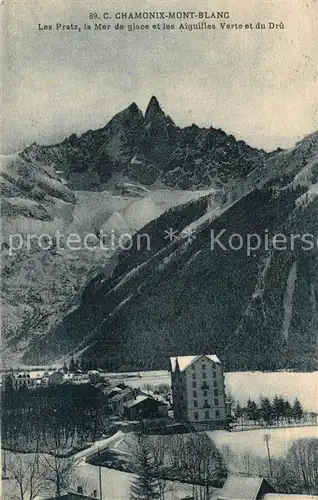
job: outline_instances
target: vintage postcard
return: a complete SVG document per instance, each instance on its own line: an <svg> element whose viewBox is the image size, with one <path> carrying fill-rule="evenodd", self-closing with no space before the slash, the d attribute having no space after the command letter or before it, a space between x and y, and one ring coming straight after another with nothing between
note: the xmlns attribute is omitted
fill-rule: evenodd
<svg viewBox="0 0 318 500"><path fill-rule="evenodd" d="M318 85L318 5L316 0L1 0L2 121L0 174L2 218L1 255L1 318L2 498L10 500L191 500L318 500L318 350Z"/></svg>

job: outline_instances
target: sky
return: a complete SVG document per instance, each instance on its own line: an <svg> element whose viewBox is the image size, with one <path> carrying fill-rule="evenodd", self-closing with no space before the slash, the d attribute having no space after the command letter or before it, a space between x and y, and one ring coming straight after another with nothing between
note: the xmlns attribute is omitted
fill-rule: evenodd
<svg viewBox="0 0 318 500"><path fill-rule="evenodd" d="M0 4L3 29L2 76L2 154L8 154L21 149L34 142L48 144L60 141L72 133L81 133L104 126L113 115L134 102L144 111L151 96L156 95L163 109L181 127L195 123L199 126L220 128L253 146L268 150L291 147L298 140L317 129L318 88L317 83L317 2L313 0L280 1L254 0L211 1L205 0L100 0L2 0ZM174 30L127 31L127 25L134 22L153 25L153 21L120 21L126 27L122 31L114 29L116 12L137 12L143 11L196 12L228 11L230 15L229 23L253 23L254 29L224 30L220 28L220 20L208 21L217 25L215 30L178 30L181 21L159 21L176 25ZM38 24L57 24L93 22L88 19L89 12L95 12L102 17L105 11L112 16L112 21L98 21L112 24L112 29L107 31L56 31L38 30ZM264 24L284 22L284 29L256 30L255 23L259 21Z"/></svg>

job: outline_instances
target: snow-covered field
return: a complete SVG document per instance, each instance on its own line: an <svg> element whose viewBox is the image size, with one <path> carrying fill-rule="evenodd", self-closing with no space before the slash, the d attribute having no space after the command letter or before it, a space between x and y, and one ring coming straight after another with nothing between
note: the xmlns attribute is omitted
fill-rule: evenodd
<svg viewBox="0 0 318 500"><path fill-rule="evenodd" d="M157 189L159 190L146 191L143 197L121 196L112 195L109 191L96 192L88 191L76 191L76 196L77 202L73 213L72 232L83 232L96 231L96 229L101 229L107 232L113 230L120 233L127 231L133 232L142 227L150 221L158 217L167 210L173 207L203 196L212 192L214 190L200 191L191 191L171 190Z"/></svg>
<svg viewBox="0 0 318 500"><path fill-rule="evenodd" d="M318 438L318 426L310 426L308 427L298 427L275 429L258 429L247 431L234 432L222 431L212 431L207 433L221 451L223 446L229 446L233 453L238 454L250 453L261 458L267 458L267 452L266 444L264 440L264 435L270 435L270 439L269 443L270 451L272 457L284 457L292 443L299 438Z"/></svg>
<svg viewBox="0 0 318 500"><path fill-rule="evenodd" d="M227 394L232 396L235 401L239 401L241 405L246 403L249 397L255 401L259 401L260 397L267 397L272 398L277 394L292 402L297 397L301 402L306 411L318 412L318 400L317 396L318 388L318 372L305 373L277 372L230 372L225 374L225 381ZM171 377L169 371L153 371L151 372L140 372L140 377L129 377L126 383L132 386L141 388L146 384L155 386L161 384L171 384Z"/></svg>

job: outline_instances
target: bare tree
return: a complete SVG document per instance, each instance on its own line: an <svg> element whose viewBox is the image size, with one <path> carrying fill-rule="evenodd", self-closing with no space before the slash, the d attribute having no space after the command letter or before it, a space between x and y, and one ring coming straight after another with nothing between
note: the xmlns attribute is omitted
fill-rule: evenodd
<svg viewBox="0 0 318 500"><path fill-rule="evenodd" d="M309 439L299 439L293 443L287 455L287 461L295 479L300 489L298 492L309 494L318 494L318 439L314 438Z"/></svg>
<svg viewBox="0 0 318 500"><path fill-rule="evenodd" d="M153 391L153 386L151 384L147 383L146 385L145 383L143 387L145 391L147 391L148 394Z"/></svg>
<svg viewBox="0 0 318 500"><path fill-rule="evenodd" d="M227 444L223 444L221 448L221 454L223 457L226 469L229 471L233 468L233 463L235 459L235 456L233 452L231 447Z"/></svg>
<svg viewBox="0 0 318 500"><path fill-rule="evenodd" d="M61 457L55 453L51 455L42 455L42 477L46 485L50 486L50 487L55 489L55 494L58 499L64 489L68 489L72 483L74 470L74 462L71 458L67 458Z"/></svg>
<svg viewBox="0 0 318 500"><path fill-rule="evenodd" d="M41 472L41 468L40 457L38 453L27 454L15 453L8 461L8 467L10 474L16 482L18 491L15 498L19 500L26 500L24 499L32 500L40 494L43 490L44 484Z"/></svg>
<svg viewBox="0 0 318 500"><path fill-rule="evenodd" d="M166 445L166 441L164 436L157 435L159 436L153 436L148 439L149 450L152 456L154 464L157 470L158 475L157 480L158 489L159 495L160 500L164 500L167 489L167 481L163 478L159 476L164 467L165 461Z"/></svg>
<svg viewBox="0 0 318 500"><path fill-rule="evenodd" d="M212 483L217 479L221 472L222 462L220 454L207 436L203 434L195 434L188 437L186 444L187 454L187 462L188 478L191 482L192 486L192 494L195 499L202 500L210 500L212 493Z"/></svg>

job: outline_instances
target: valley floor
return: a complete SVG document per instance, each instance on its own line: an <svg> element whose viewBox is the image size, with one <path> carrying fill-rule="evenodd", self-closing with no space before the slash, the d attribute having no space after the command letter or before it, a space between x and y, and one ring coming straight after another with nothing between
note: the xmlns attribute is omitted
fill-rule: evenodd
<svg viewBox="0 0 318 500"><path fill-rule="evenodd" d="M214 431L206 433L213 441L229 463L231 472L255 473L253 469L255 457L266 458L267 452L264 437L265 433L270 435L270 452L273 458L285 456L290 445L298 438L318 437L318 426L311 426L307 427L300 427L276 429L258 429L240 432ZM104 450L108 448L129 457L133 452L134 438L131 433L124 434L120 430L114 436L98 441L88 448L77 453L74 457L76 465L75 469L74 488L78 485L82 485L84 489L91 490L98 487L99 481L99 471L97 466L89 464L86 460L98 450ZM133 474L106 467L101 467L103 493L106 499L119 500L128 500L130 485L134 478ZM188 484L176 481L167 483L167 500L178 500L187 495L191 495L192 487ZM8 500L13 500L17 486L12 479L2 481L3 497ZM5 452L8 460L16 455L11 452ZM215 489L213 499L219 490Z"/></svg>

